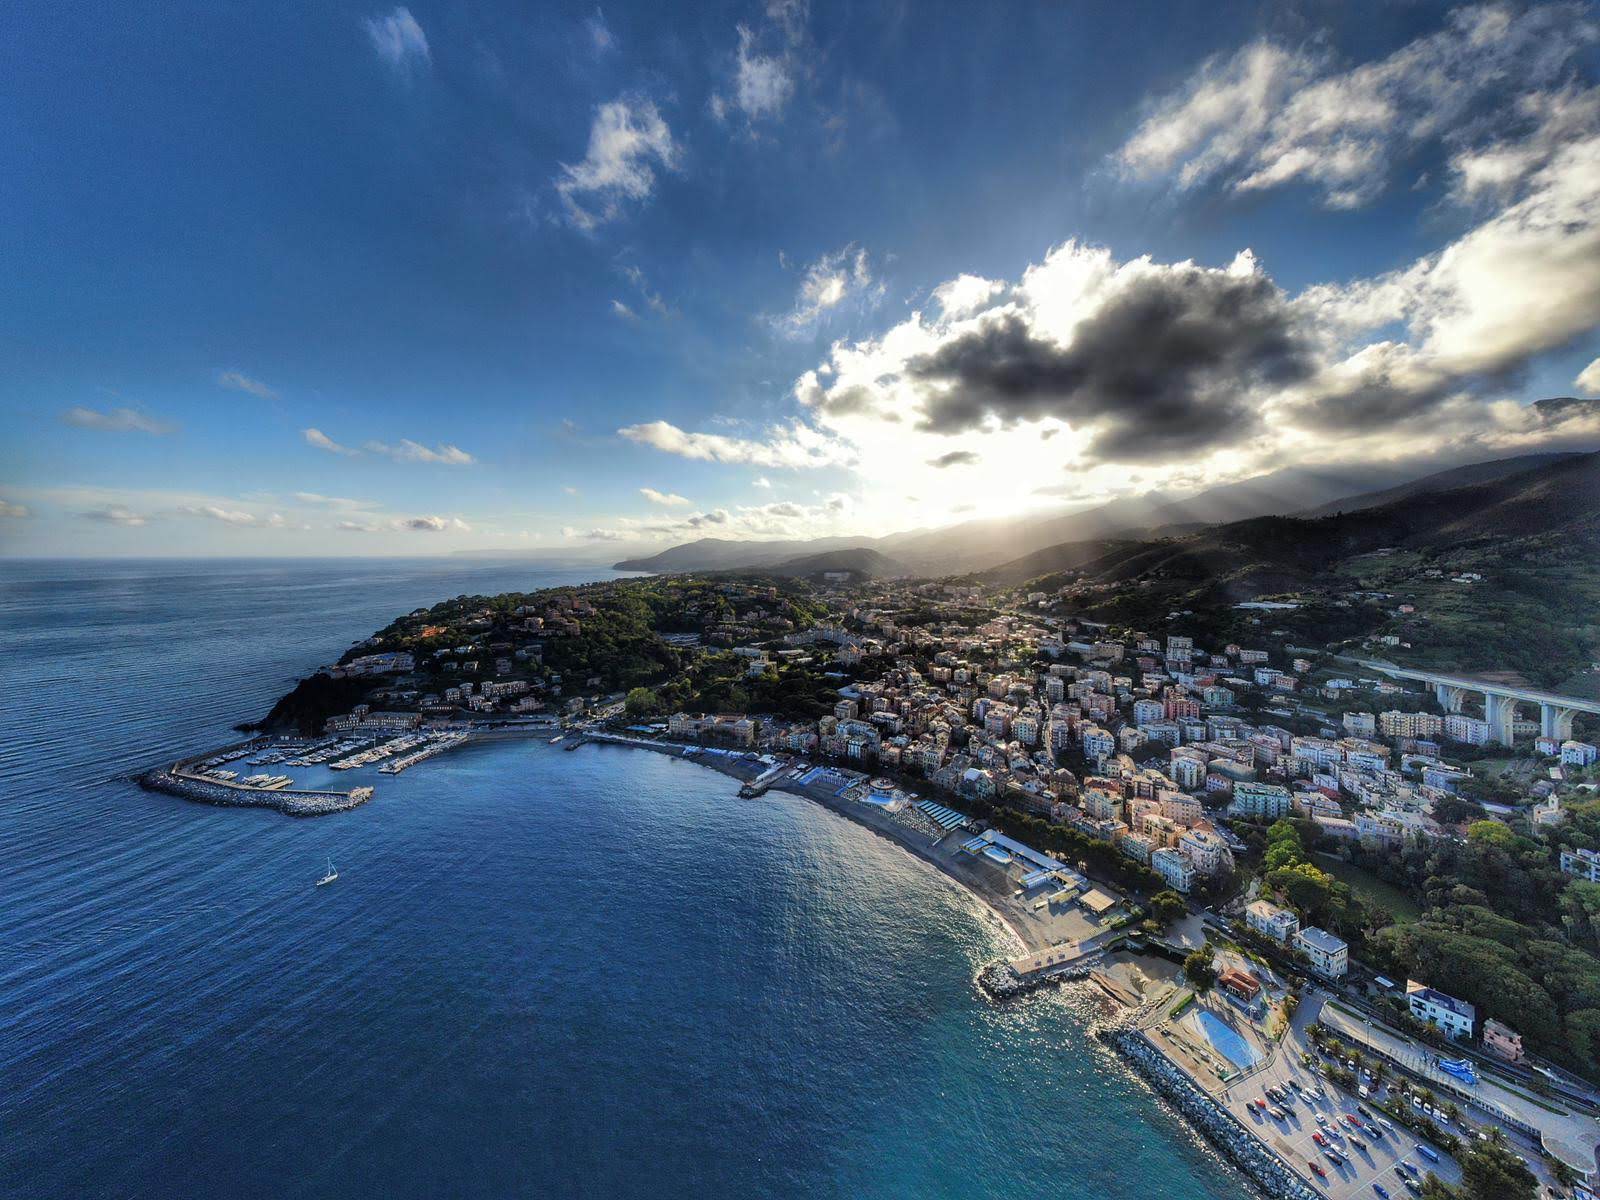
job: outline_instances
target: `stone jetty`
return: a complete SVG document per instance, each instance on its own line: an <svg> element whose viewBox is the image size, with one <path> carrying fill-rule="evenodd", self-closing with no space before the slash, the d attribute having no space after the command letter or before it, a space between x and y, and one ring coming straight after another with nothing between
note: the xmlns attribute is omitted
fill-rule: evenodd
<svg viewBox="0 0 1600 1200"><path fill-rule="evenodd" d="M1093 964L1083 963L1051 973L1024 977L1006 961L995 961L981 968L977 975L977 984L992 1000L1003 1001L1027 994L1041 988L1089 979L1094 969Z"/></svg>
<svg viewBox="0 0 1600 1200"><path fill-rule="evenodd" d="M367 787L356 787L347 792L331 791L283 790L274 791L239 787L178 775L168 768L156 768L136 777L142 787L202 803L225 807L255 807L272 809L293 816L315 816L344 811L357 807L371 798L374 789Z"/></svg>
<svg viewBox="0 0 1600 1200"><path fill-rule="evenodd" d="M1227 1110L1215 1102L1136 1030L1104 1030L1098 1035L1198 1129L1271 1200L1326 1200Z"/></svg>

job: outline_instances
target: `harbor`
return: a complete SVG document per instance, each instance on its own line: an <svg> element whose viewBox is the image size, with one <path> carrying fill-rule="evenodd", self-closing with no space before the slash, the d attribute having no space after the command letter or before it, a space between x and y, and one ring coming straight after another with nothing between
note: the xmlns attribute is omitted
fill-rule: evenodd
<svg viewBox="0 0 1600 1200"><path fill-rule="evenodd" d="M475 730L456 728L418 730L399 734L332 734L314 738L263 735L184 758L141 773L137 778L142 787L197 802L226 807L268 808L293 816L318 816L347 811L370 801L376 793L375 784L361 780L366 767L389 777L476 739ZM357 772L356 780L347 786L334 786L332 772ZM528 728L521 735L544 731Z"/></svg>

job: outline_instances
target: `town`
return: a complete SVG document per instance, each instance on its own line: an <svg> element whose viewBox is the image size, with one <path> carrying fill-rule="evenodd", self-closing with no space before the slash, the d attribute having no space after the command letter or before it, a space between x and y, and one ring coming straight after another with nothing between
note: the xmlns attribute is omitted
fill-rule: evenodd
<svg viewBox="0 0 1600 1200"><path fill-rule="evenodd" d="M1420 671L1386 661L1382 637L1303 645L1276 625L1293 601L1242 604L1226 618L1236 636L1219 644L1175 630L1195 624L1174 613L1166 629L1133 629L1075 615L1075 589L1000 588L961 580L872 580L832 571L808 581L744 575L669 575L489 599L465 597L407 615L286 696L267 719L357 763L436 752L490 731L537 731L692 755L744 779L746 796L775 788L807 794L898 838L994 903L1026 952L984 974L991 995L1011 995L1070 979L1091 979L1123 1009L1114 1047L1271 1192L1312 1195L1423 1194L1430 1173L1449 1187L1475 1172L1533 1181L1553 1195L1585 1196L1600 1144L1600 748L1600 702Z"/></svg>

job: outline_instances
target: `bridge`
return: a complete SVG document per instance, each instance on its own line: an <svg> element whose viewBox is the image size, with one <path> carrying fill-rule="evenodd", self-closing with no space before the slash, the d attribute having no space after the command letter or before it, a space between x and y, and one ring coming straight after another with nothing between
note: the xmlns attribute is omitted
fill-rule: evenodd
<svg viewBox="0 0 1600 1200"><path fill-rule="evenodd" d="M1512 746L1512 728L1519 706L1539 707L1541 735L1563 741L1572 737L1574 719L1579 713L1600 716L1600 701L1501 684L1466 676L1402 667L1382 661L1350 659L1357 666L1395 678L1422 682L1432 687L1439 704L1449 713L1460 713L1468 696L1481 695L1492 738L1498 744Z"/></svg>

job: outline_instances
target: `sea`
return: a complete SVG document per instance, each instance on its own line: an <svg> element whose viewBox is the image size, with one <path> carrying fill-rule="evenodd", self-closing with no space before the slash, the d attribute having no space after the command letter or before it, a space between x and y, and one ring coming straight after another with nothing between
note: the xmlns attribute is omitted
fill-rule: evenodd
<svg viewBox="0 0 1600 1200"><path fill-rule="evenodd" d="M178 752L222 743L301 677L399 614L446 597L581 582L597 570L549 563L434 560L11 561L0 566L0 1194L9 1197L730 1197L1074 1197L1202 1200L1246 1195L1246 1184L1089 1036L1094 1001L1068 991L995 1007L974 989L975 970L1013 948L992 915L952 882L882 838L796 796L738 800L731 779L665 755L592 745L570 754L539 739L456 750L382 782L370 804L313 820L208 807L139 790L129 775ZM340 880L313 887L331 857Z"/></svg>

